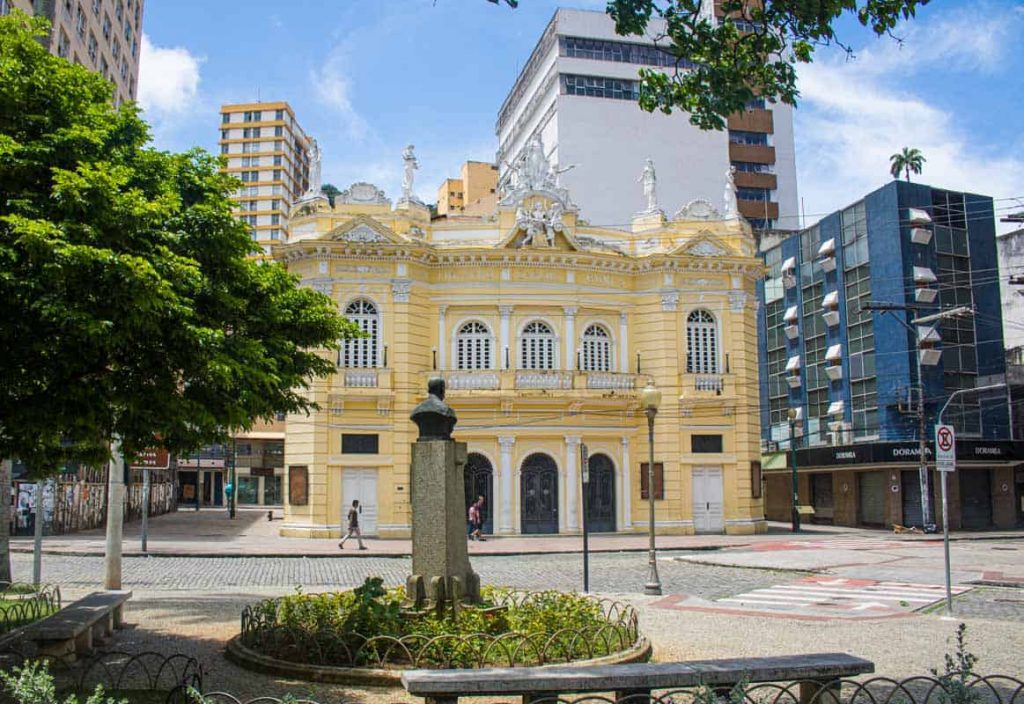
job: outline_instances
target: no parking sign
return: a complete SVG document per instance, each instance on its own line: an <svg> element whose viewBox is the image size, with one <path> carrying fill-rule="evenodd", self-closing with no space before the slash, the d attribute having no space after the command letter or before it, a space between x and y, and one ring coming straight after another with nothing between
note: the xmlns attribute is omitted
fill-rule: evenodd
<svg viewBox="0 0 1024 704"><path fill-rule="evenodd" d="M953 426L947 425L937 425L935 431L936 459L936 467L939 472L954 472L956 460L955 441L955 434Z"/></svg>

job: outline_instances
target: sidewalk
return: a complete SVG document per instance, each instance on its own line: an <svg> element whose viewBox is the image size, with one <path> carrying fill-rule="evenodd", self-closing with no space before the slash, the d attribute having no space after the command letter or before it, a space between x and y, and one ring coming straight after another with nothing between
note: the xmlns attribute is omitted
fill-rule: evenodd
<svg viewBox="0 0 1024 704"><path fill-rule="evenodd" d="M177 512L152 518L149 525L148 554L162 556L244 556L319 557L345 555L353 557L386 556L408 556L411 552L411 540L365 538L367 551L359 551L351 540L343 551L337 548L337 539L286 538L279 536L281 511L277 509L273 523L266 519L267 509L239 509L234 520L229 519L226 509L205 509L199 512L183 508ZM753 536L706 535L688 536L657 536L658 550L717 550L725 548L741 548L766 542L811 541L845 538L871 538L910 542L915 537L846 527L812 526L794 536L787 524L769 523L769 534ZM582 538L578 535L489 537L485 542L469 542L470 555L499 555L577 553L582 551ZM50 554L103 555L105 542L104 530L97 529L74 534L44 538L43 551ZM590 536L590 550L596 552L646 551L649 547L646 533L629 534L598 534ZM136 521L124 527L124 555L143 555L140 544L140 523ZM960 534L958 538L1024 538L1024 531L992 533ZM11 552L31 552L33 545L31 537L12 537Z"/></svg>

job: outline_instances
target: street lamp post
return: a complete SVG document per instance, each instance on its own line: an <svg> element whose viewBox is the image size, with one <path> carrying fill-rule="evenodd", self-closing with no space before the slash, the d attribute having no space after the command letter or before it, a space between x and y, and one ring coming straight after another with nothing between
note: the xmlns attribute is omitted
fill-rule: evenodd
<svg viewBox="0 0 1024 704"><path fill-rule="evenodd" d="M647 582L644 589L646 595L662 595L662 588L657 570L655 532L655 475L654 452L654 428L655 420L661 400L662 394L654 385L651 379L642 391L641 400L648 422L649 455L648 470L649 532L649 553L648 557L649 569Z"/></svg>
<svg viewBox="0 0 1024 704"><path fill-rule="evenodd" d="M589 505L589 486L590 480L589 457L588 449L585 443L581 443L580 449L581 455L582 510L583 551L584 593L590 594L589 567L588 515Z"/></svg>

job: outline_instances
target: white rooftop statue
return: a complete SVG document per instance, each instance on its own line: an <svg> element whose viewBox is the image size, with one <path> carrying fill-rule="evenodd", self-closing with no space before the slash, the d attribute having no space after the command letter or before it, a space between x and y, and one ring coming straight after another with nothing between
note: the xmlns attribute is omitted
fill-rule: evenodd
<svg viewBox="0 0 1024 704"><path fill-rule="evenodd" d="M647 158L641 175L638 179L638 183L642 183L646 205L645 213L652 213L658 210L656 190L656 175L653 161L651 158Z"/></svg>
<svg viewBox="0 0 1024 704"><path fill-rule="evenodd" d="M322 196L322 172L321 168L322 152L316 139L312 139L308 149L309 165L309 185L301 200L308 200L315 199Z"/></svg>
<svg viewBox="0 0 1024 704"><path fill-rule="evenodd" d="M724 201L723 218L727 220L731 219L735 219L739 217L737 201L736 187L734 177L736 170L735 166L730 166L726 174L726 183L724 191Z"/></svg>
<svg viewBox="0 0 1024 704"><path fill-rule="evenodd" d="M550 163L546 155L541 136L537 133L530 137L520 154L509 167L508 177L503 185L508 189L500 202L504 205L518 205L526 195L532 192L541 192L561 202L565 209L576 210L569 197L567 190L559 185L559 176L577 166L576 164L563 167Z"/></svg>
<svg viewBox="0 0 1024 704"><path fill-rule="evenodd" d="M413 195L414 171L419 168L418 161L414 153L414 145L410 144L404 150L402 155L404 164L404 168L402 186L402 201L415 201L415 196Z"/></svg>

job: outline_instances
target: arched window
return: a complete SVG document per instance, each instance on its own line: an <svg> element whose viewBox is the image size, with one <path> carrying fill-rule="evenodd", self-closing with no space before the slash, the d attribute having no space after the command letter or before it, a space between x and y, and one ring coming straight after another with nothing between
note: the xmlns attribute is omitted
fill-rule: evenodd
<svg viewBox="0 0 1024 704"><path fill-rule="evenodd" d="M372 302L364 299L357 299L347 306L344 314L347 319L358 325L359 329L365 333L364 337L345 340L340 355L340 366L354 368L373 368L378 366L378 359L379 315L376 308Z"/></svg>
<svg viewBox="0 0 1024 704"><path fill-rule="evenodd" d="M555 369L555 342L553 330L545 323L540 321L535 321L528 324L524 329L521 337L520 356L519 363L521 369Z"/></svg>
<svg viewBox="0 0 1024 704"><path fill-rule="evenodd" d="M472 321L463 325L458 331L456 341L456 359L457 369L464 370L489 369L491 365L492 335L484 324L476 321Z"/></svg>
<svg viewBox="0 0 1024 704"><path fill-rule="evenodd" d="M707 310L695 310L689 314L686 325L687 343L687 352L686 369L688 373L718 373L718 350L717 327L713 316Z"/></svg>
<svg viewBox="0 0 1024 704"><path fill-rule="evenodd" d="M602 325L592 324L583 333L582 356L581 364L584 371L597 371L606 372L611 371L611 338L607 330Z"/></svg>

